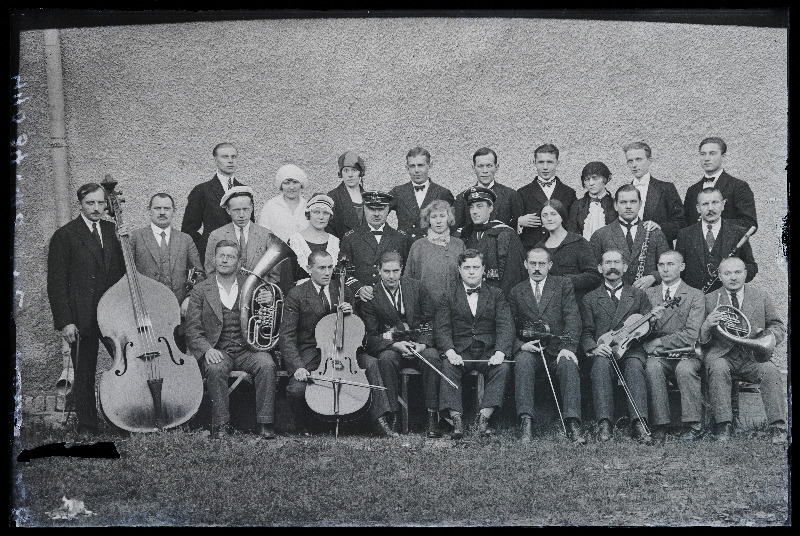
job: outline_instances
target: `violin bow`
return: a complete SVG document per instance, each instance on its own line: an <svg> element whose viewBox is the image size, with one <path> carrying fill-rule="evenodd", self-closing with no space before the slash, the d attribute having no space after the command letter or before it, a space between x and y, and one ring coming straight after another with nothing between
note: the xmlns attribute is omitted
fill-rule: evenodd
<svg viewBox="0 0 800 536"><path fill-rule="evenodd" d="M418 352L415 349L409 348L410 353L411 353L419 359L430 367L446 381L450 385L457 390L459 389L457 385L433 365Z"/></svg>
<svg viewBox="0 0 800 536"><path fill-rule="evenodd" d="M564 432L566 437L568 434L563 416L558 400L552 379L549 370L544 353L544 349L541 344L540 339L535 341L531 341L537 348L537 350L541 356L545 371L549 381L554 398L555 403L557 408ZM572 338L568 335L563 338Z"/></svg>

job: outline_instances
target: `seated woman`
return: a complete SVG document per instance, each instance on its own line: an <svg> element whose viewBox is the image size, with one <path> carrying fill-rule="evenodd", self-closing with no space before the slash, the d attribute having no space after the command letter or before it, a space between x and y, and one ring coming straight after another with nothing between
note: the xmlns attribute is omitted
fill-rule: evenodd
<svg viewBox="0 0 800 536"><path fill-rule="evenodd" d="M410 248L404 274L411 278L419 280L437 304L442 294L451 293L461 282L458 267L458 256L466 249L462 239L450 235L450 231L455 222L453 207L445 200L434 200L422 209L420 215L420 226L428 235L415 241Z"/></svg>
<svg viewBox="0 0 800 536"><path fill-rule="evenodd" d="M312 251L327 251L334 260L338 259L340 239L325 230L333 214L334 201L327 195L316 192L307 202L305 210L305 216L309 225L303 230L292 235L288 240L288 244L295 253L297 258L293 262L293 271L294 279L298 285L309 278L308 266L308 257Z"/></svg>
<svg viewBox="0 0 800 536"><path fill-rule="evenodd" d="M565 226L568 231L581 235L588 241L596 230L616 220L618 216L614 206L613 197L607 189L607 185L611 178L611 172L603 162L590 162L584 167L581 175L583 186L587 190L584 196L575 201L570 208L568 219Z"/></svg>
<svg viewBox="0 0 800 536"><path fill-rule="evenodd" d="M308 226L308 221L304 216L307 199L301 194L308 183L308 179L306 173L296 165L287 164L278 168L275 179L275 184L280 194L268 200L260 212L257 223L270 230L282 240L286 242L290 236Z"/></svg>
<svg viewBox="0 0 800 536"><path fill-rule="evenodd" d="M573 283L576 299L580 305L584 295L601 284L603 279L597 268L596 260L589 243L585 238L575 233L569 232L562 226L567 215L564 205L556 199L550 199L543 206L540 212L543 227L548 231L549 236L534 246L546 248L551 254L552 265L549 274L569 277Z"/></svg>

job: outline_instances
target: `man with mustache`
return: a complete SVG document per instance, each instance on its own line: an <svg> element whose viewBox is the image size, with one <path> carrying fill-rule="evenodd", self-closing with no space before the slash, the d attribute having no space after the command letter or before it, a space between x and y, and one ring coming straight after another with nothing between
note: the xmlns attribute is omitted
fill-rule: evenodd
<svg viewBox="0 0 800 536"><path fill-rule="evenodd" d="M77 192L80 212L78 217L57 230L50 240L48 256L47 290L55 328L71 347L71 359L75 371L73 388L71 393L77 419L77 432L91 434L97 433L98 421L96 409L95 385L98 349L101 335L97 322L97 307L102 295L125 274L125 266L122 252L114 223L102 219L107 205L106 195L103 187L95 183L81 185Z"/></svg>
<svg viewBox="0 0 800 536"><path fill-rule="evenodd" d="M715 278L716 271L722 259L729 256L747 230L733 222L722 218L727 202L718 188L705 188L697 194L696 209L700 216L700 221L679 231L675 249L683 255L686 260L686 268L682 275L684 281L689 285L698 289L702 289ZM751 245L748 240L735 254L745 263L748 284L758 272L758 266L753 256ZM718 279L706 292L712 292L720 288L722 284Z"/></svg>
<svg viewBox="0 0 800 536"><path fill-rule="evenodd" d="M597 440L602 443L611 439L614 416L614 391L618 378L610 360L616 359L641 417L646 421L648 413L648 397L645 374L646 356L639 341L634 341L622 356L617 356L617 348L604 344L598 344L598 339L605 333L622 328L625 320L633 314L647 314L651 309L651 304L643 290L623 283L622 276L628 268L622 253L615 249L603 252L598 269L604 277L604 284L584 296L582 313L583 327L580 344L587 357L593 360L591 375L595 415L598 422ZM632 436L645 444L652 444L652 439L648 434L629 399L628 413L631 420Z"/></svg>

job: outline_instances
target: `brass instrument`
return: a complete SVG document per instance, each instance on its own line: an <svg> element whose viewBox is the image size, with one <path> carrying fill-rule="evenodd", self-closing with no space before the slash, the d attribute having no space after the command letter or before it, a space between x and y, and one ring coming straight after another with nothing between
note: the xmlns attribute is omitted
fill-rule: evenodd
<svg viewBox="0 0 800 536"><path fill-rule="evenodd" d="M185 289L187 293L191 292L195 285L199 282L205 277L205 273L201 270L197 268L193 267L188 271L187 280L185 284Z"/></svg>
<svg viewBox="0 0 800 536"><path fill-rule="evenodd" d="M645 265L646 261L646 257L649 245L650 232L650 226L648 226L646 230L644 241L640 253L640 258L635 279L636 280L640 279L644 274Z"/></svg>
<svg viewBox="0 0 800 536"><path fill-rule="evenodd" d="M752 226L745 234L735 246L729 255L729 257L735 256L738 251L749 239L756 231L758 227ZM702 291L705 294L709 293L711 289L719 280L719 267L711 271L709 264L708 269L709 273L713 278L703 286Z"/></svg>
<svg viewBox="0 0 800 536"><path fill-rule="evenodd" d="M696 341L693 345L664 351L653 354L657 357L668 359L684 359L694 357L702 360L702 354L701 345Z"/></svg>
<svg viewBox="0 0 800 536"><path fill-rule="evenodd" d="M279 263L295 255L289 246L275 235L271 235L265 252L252 271L242 268L248 275L242 287L240 297L240 326L249 347L255 351L268 351L275 347L279 340L279 331L283 308L283 291L275 284L267 281L263 278ZM269 289L272 294L272 304L262 305L256 299L262 289Z"/></svg>
<svg viewBox="0 0 800 536"><path fill-rule="evenodd" d="M769 361L776 345L776 339L774 333L767 329L752 334L750 322L742 311L730 305L718 304L714 311L721 310L723 317L722 321L715 327L720 336L753 351L754 358L760 362Z"/></svg>

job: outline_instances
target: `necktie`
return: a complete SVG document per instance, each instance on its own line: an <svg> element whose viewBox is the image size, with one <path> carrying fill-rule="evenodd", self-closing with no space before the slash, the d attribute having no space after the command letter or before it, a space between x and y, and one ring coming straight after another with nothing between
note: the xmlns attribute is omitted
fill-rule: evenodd
<svg viewBox="0 0 800 536"><path fill-rule="evenodd" d="M98 231L97 224L98 223L94 222L92 224L92 234L93 236L97 241L101 248L102 250L103 246L102 241Z"/></svg>
<svg viewBox="0 0 800 536"><path fill-rule="evenodd" d="M379 230L371 230L371 232L375 238L378 243L380 243L380 242L383 232Z"/></svg>
<svg viewBox="0 0 800 536"><path fill-rule="evenodd" d="M240 228L238 232L239 232L239 241L241 253L242 265L243 267L246 262L247 258L247 239L245 235L244 230Z"/></svg>
<svg viewBox="0 0 800 536"><path fill-rule="evenodd" d="M160 234L161 240L159 249L161 266L161 273L162 277L166 279L168 267L168 252L167 254L168 247L166 235L166 232L162 230Z"/></svg>
<svg viewBox="0 0 800 536"><path fill-rule="evenodd" d="M670 292L669 288L667 288L664 294L664 302L668 301L670 298Z"/></svg>
<svg viewBox="0 0 800 536"><path fill-rule="evenodd" d="M535 298L538 305L540 302L541 296L541 292L539 284L539 282L536 282L535 287Z"/></svg>
<svg viewBox="0 0 800 536"><path fill-rule="evenodd" d="M474 288L467 288L466 291L467 295L469 296L473 294L473 293L477 293L480 291L481 287L482 286L478 286Z"/></svg>
<svg viewBox="0 0 800 536"><path fill-rule="evenodd" d="M556 178L554 177L551 179L547 181L537 177L537 180L539 184L542 188L554 186Z"/></svg>
<svg viewBox="0 0 800 536"><path fill-rule="evenodd" d="M715 242L714 236L712 230L712 224L708 224L707 229L706 237L705 237L707 244L709 252L712 250Z"/></svg>
<svg viewBox="0 0 800 536"><path fill-rule="evenodd" d="M380 230L371 230L371 233L376 236L379 236L383 234L384 233Z"/></svg>
<svg viewBox="0 0 800 536"><path fill-rule="evenodd" d="M617 305L619 301L617 297L616 296L616 290L619 290L617 289L612 289L608 287L606 287L606 289L615 305L616 306Z"/></svg>
<svg viewBox="0 0 800 536"><path fill-rule="evenodd" d="M738 298L737 293L728 293L730 294L730 298L731 304L734 308L739 309L740 307L739 301Z"/></svg>
<svg viewBox="0 0 800 536"><path fill-rule="evenodd" d="M422 185L414 185L413 187L416 192L422 191L425 189L425 185L424 184Z"/></svg>
<svg viewBox="0 0 800 536"><path fill-rule="evenodd" d="M395 292L391 294L393 303L395 308L398 313L398 314L402 314L401 311L401 298L400 289L398 288Z"/></svg>
<svg viewBox="0 0 800 536"><path fill-rule="evenodd" d="M627 228L626 237L626 241L629 251L632 252L633 250L633 245L634 241L632 235L631 229L635 224L634 222L630 223L627 223L621 220L620 219L620 224Z"/></svg>
<svg viewBox="0 0 800 536"><path fill-rule="evenodd" d="M325 290L325 286L321 286L320 289L319 293L323 306L323 308L326 314L330 312L330 304L324 291Z"/></svg>
<svg viewBox="0 0 800 536"><path fill-rule="evenodd" d="M230 190L233 186L233 179L234 178L230 177L228 179L228 190Z"/></svg>

